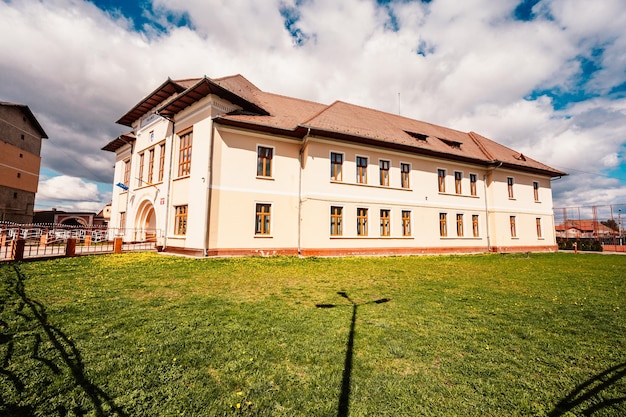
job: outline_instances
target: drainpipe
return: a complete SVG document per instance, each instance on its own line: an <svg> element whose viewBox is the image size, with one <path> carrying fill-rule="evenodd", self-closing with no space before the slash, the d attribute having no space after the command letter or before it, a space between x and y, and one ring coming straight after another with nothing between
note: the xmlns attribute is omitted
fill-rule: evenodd
<svg viewBox="0 0 626 417"><path fill-rule="evenodd" d="M502 165L501 161L497 166L487 171L489 172L483 176L483 181L485 196L485 206L486 222L487 244L488 253L492 252L491 251L491 243L489 223L490 223L489 214L488 194L487 183L487 178L488 174L492 174L492 173Z"/></svg>
<svg viewBox="0 0 626 417"><path fill-rule="evenodd" d="M204 220L204 245L203 250L204 256L208 256L209 244L210 223L211 211L213 174L214 170L213 168L214 156L214 140L215 130L214 117L211 122L211 132L209 140L209 162L207 170L207 176L205 180L206 207L206 214Z"/></svg>
<svg viewBox="0 0 626 417"><path fill-rule="evenodd" d="M299 257L302 251L302 245L301 241L302 237L302 205L303 201L302 196L302 180L304 165L304 150L308 144L310 133L310 128L308 128L306 135L305 134L304 139L299 151L299 159L300 164L298 186L298 234L297 238L298 242L298 247L297 249Z"/></svg>

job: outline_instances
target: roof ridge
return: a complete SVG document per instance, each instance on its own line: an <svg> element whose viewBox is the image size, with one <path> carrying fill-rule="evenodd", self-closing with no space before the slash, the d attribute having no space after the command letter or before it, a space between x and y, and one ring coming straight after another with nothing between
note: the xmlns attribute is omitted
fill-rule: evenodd
<svg viewBox="0 0 626 417"><path fill-rule="evenodd" d="M262 90L258 90L265 95L270 95L275 97L279 97L289 99L312 104L317 104L322 106L329 107L326 104L311 100L303 99L283 94L269 92Z"/></svg>
<svg viewBox="0 0 626 417"><path fill-rule="evenodd" d="M176 83L184 82L189 81L196 81L196 82L202 79L202 77L188 77L190 78L174 79L168 78L168 80L173 82Z"/></svg>
<svg viewBox="0 0 626 417"><path fill-rule="evenodd" d="M325 105L321 104L325 107L318 112L313 115L308 119L300 123L300 126L305 126L310 122L321 115L328 110L336 105L340 101L336 100L334 102L329 105Z"/></svg>
<svg viewBox="0 0 626 417"><path fill-rule="evenodd" d="M493 155L489 152L487 148L482 142L481 138L483 138L483 136L476 133L477 132L469 131L468 135L483 153L486 157L492 161L496 161Z"/></svg>

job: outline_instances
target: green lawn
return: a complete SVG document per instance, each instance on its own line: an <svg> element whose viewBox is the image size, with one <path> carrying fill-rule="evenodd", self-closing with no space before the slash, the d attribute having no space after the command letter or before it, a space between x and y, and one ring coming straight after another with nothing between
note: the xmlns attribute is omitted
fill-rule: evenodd
<svg viewBox="0 0 626 417"><path fill-rule="evenodd" d="M21 416L212 416L245 415L274 416L626 416L626 256L593 254L543 254L321 259L265 258L193 259L145 253L95 256L0 265L0 415Z"/></svg>

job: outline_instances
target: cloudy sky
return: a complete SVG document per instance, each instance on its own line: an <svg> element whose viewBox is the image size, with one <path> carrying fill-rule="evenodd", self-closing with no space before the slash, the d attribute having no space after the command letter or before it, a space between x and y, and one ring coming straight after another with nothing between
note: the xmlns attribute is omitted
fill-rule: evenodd
<svg viewBox="0 0 626 417"><path fill-rule="evenodd" d="M555 207L626 204L626 5L624 0L421 0L90 0L0 0L0 100L29 105L50 138L42 145L42 174L35 207L97 211L110 200L114 155L99 149L126 129L114 122L165 80L205 76L218 77L240 73L263 90L328 104L340 100L466 131L473 130L571 175L552 182Z"/></svg>

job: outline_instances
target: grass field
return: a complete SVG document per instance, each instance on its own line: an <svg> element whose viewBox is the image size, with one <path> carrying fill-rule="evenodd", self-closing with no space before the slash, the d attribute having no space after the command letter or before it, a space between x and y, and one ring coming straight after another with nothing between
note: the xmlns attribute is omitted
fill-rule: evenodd
<svg viewBox="0 0 626 417"><path fill-rule="evenodd" d="M222 416L239 415L282 416L626 416L626 256L591 254L542 254L322 259L274 258L191 259L149 253L80 257L0 266L0 416Z"/></svg>

